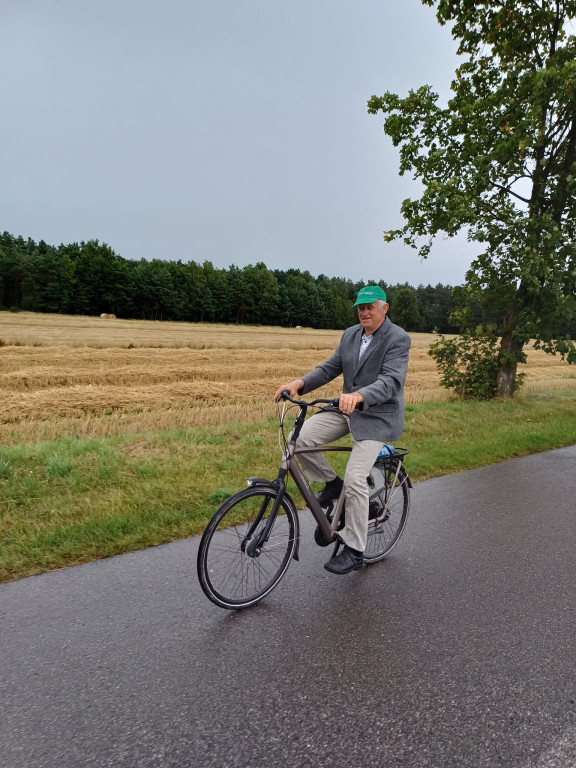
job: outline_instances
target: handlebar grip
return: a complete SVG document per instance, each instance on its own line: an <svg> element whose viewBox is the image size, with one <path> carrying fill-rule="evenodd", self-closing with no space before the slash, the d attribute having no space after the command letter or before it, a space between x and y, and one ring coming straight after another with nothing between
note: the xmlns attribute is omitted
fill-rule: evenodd
<svg viewBox="0 0 576 768"><path fill-rule="evenodd" d="M355 407L355 410L363 411L364 402L358 402ZM333 399L332 404L335 408L339 408L339 397L337 397Z"/></svg>
<svg viewBox="0 0 576 768"><path fill-rule="evenodd" d="M280 394L276 400L276 402L277 402L281 400L287 400L293 403L297 404L300 402L291 397L289 390L285 389Z"/></svg>

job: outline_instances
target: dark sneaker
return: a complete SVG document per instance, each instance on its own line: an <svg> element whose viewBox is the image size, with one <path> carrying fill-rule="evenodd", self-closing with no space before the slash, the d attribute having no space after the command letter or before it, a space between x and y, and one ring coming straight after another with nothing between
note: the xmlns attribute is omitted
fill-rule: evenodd
<svg viewBox="0 0 576 768"><path fill-rule="evenodd" d="M325 509L329 506L331 502L339 497L343 486L343 482L341 478L337 477L335 479L328 482L322 490L315 495L321 507Z"/></svg>

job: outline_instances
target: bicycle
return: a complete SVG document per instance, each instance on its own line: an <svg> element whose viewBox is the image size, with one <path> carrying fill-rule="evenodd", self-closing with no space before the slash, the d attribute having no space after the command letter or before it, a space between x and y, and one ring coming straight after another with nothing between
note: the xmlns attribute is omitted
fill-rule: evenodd
<svg viewBox="0 0 576 768"><path fill-rule="evenodd" d="M231 496L219 507L204 531L198 552L197 567L201 587L208 598L218 606L228 609L238 609L252 606L267 596L282 579L292 559L299 560L300 525L296 507L286 489L287 476L291 476L317 523L314 539L319 546L328 546L334 542L334 556L342 544L337 533L343 527L344 493L325 510L321 507L295 458L300 454L314 452L351 452L351 447L322 445L312 448L297 448L296 443L309 408L321 406L338 407L338 399L295 400L285 391L281 395L282 411L279 406L279 436L283 440L284 448L278 474L274 482L258 477L248 477L246 488ZM370 564L382 560L394 547L405 529L409 508L411 482L403 464L408 449L396 448L394 453L378 457L367 480L369 487L369 518L367 547L364 553L364 562ZM292 408L287 401L300 408L291 434L286 438L284 425L287 414Z"/></svg>

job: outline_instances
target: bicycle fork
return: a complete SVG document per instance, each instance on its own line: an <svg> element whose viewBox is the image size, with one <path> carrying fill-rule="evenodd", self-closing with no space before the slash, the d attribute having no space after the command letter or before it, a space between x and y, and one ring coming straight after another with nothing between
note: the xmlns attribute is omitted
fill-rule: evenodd
<svg viewBox="0 0 576 768"><path fill-rule="evenodd" d="M282 462L276 480L272 482L256 477L248 478L248 486L254 486L261 485L278 490L272 509L264 527L260 533L255 535L256 531L262 520L268 506L269 500L263 500L259 512L250 526L244 539L241 544L241 549L248 557L255 558L261 554L262 548L268 540L277 515L282 503L286 499L295 512L293 502L286 492L286 479L295 449L297 436L304 421L305 411L297 417L291 441L284 453ZM296 540L296 546L293 557L297 562L299 558L299 536L298 517L295 513L295 521L296 529L294 533Z"/></svg>
<svg viewBox="0 0 576 768"><path fill-rule="evenodd" d="M252 558L258 557L261 553L262 548L268 540L278 512L286 494L286 487L284 477L281 472L275 483L269 483L278 491L270 514L263 529L256 536L255 533L263 518L269 503L269 499L263 500L258 513L249 528L244 539L241 544L242 551L248 556ZM257 481L259 478L250 478L249 480Z"/></svg>

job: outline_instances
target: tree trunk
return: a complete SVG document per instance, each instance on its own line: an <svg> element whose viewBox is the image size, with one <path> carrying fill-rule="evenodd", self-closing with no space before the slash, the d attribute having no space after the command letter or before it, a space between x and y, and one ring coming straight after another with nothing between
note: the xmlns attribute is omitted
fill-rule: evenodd
<svg viewBox="0 0 576 768"><path fill-rule="evenodd" d="M516 383L517 366L523 349L523 343L516 340L512 337L512 328L505 330L501 340L500 353L501 364L497 376L497 392L500 397L512 397L515 391Z"/></svg>

